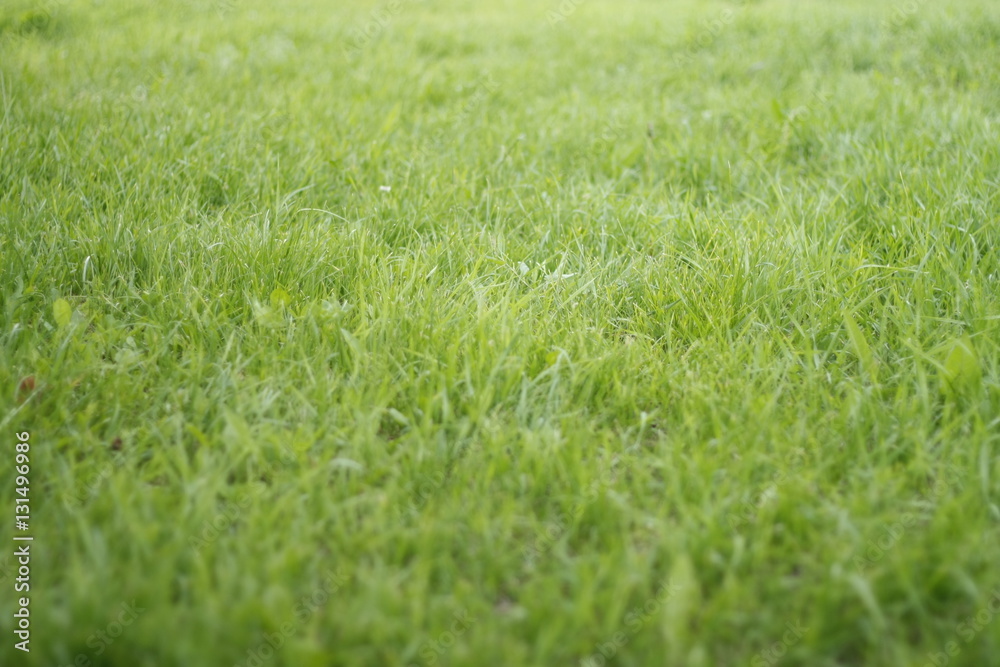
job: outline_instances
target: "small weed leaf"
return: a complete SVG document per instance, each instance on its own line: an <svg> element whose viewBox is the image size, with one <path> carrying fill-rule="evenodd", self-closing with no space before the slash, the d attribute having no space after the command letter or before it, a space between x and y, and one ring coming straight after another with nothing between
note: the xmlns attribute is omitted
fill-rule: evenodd
<svg viewBox="0 0 1000 667"><path fill-rule="evenodd" d="M342 457L336 457L331 460L329 464L331 468L338 468L359 471L363 471L364 467L358 462L348 458Z"/></svg>
<svg viewBox="0 0 1000 667"><path fill-rule="evenodd" d="M72 320L73 310L69 302L62 298L58 298L53 304L52 308L55 321L60 328L64 328L68 326Z"/></svg>
<svg viewBox="0 0 1000 667"><path fill-rule="evenodd" d="M947 346L948 351L943 365L942 374L945 381L944 389L952 393L963 393L972 391L981 384L982 374L981 365L970 337L967 335L950 342Z"/></svg>
<svg viewBox="0 0 1000 667"><path fill-rule="evenodd" d="M843 317L848 336L864 371L873 383L877 381L877 372L878 368L876 359L871 348L868 343L864 334L850 313L845 312Z"/></svg>
<svg viewBox="0 0 1000 667"><path fill-rule="evenodd" d="M269 300L271 308L278 310L285 308L291 305L292 299L291 295L285 290L279 287L273 290L270 295Z"/></svg>

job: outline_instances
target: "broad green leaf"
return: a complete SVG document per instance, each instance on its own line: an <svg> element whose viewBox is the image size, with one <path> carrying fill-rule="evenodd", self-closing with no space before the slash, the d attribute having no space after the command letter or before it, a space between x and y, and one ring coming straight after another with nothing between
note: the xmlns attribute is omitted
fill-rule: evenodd
<svg viewBox="0 0 1000 667"><path fill-rule="evenodd" d="M409 420L400 412L394 408L389 407L386 411L389 417L393 419L397 423L402 426L409 426Z"/></svg>
<svg viewBox="0 0 1000 667"><path fill-rule="evenodd" d="M947 347L948 351L943 365L942 376L945 380L947 389L958 392L974 389L981 382L982 374L981 365L970 337L966 335L950 342Z"/></svg>
<svg viewBox="0 0 1000 667"><path fill-rule="evenodd" d="M292 299L291 295L285 290L279 287L273 290L270 295L270 306L275 309L281 310L280 309L285 308L291 305Z"/></svg>
<svg viewBox="0 0 1000 667"><path fill-rule="evenodd" d="M238 443L241 445L254 442L254 435L245 419L233 410L226 408L223 412L225 423L223 434L224 440L228 443Z"/></svg>
<svg viewBox="0 0 1000 667"><path fill-rule="evenodd" d="M342 457L335 457L330 462L330 466L334 468L342 468L360 471L363 471L363 466L358 462L348 458Z"/></svg>
<svg viewBox="0 0 1000 667"><path fill-rule="evenodd" d="M62 298L58 298L53 304L53 314L56 322L59 327L63 328L69 325L72 319L73 311L69 302Z"/></svg>
<svg viewBox="0 0 1000 667"><path fill-rule="evenodd" d="M844 312L843 317L849 338L863 369L871 382L877 382L877 362L873 352L866 339L864 334L850 313Z"/></svg>

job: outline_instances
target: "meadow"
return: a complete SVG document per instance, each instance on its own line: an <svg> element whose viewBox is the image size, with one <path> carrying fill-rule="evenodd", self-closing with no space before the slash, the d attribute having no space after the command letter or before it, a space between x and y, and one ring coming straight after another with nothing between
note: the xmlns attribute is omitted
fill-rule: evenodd
<svg viewBox="0 0 1000 667"><path fill-rule="evenodd" d="M522 666L913 666L1000 665L1000 6L995 1L585 0L183 1L9 0L0 8L0 515L0 661L5 665L140 667ZM12 537L31 534L31 653L14 648L17 564ZM14 500L29 480L30 529L16 529ZM15 476L15 442L30 433L30 474Z"/></svg>

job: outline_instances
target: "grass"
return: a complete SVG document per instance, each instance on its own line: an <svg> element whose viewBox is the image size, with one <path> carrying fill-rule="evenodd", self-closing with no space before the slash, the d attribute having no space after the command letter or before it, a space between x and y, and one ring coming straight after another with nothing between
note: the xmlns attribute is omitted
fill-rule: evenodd
<svg viewBox="0 0 1000 667"><path fill-rule="evenodd" d="M16 652L8 630L0 651L4 664L136 666L523 665L990 665L999 653L1000 471L1000 7L988 0L901 3L843 2L464 1L147 3L58 1L5 3L0 14L0 418L13 465L13 433L31 432L32 653ZM0 556L0 617L13 618L15 559ZM13 507L15 475L3 474L0 495ZM14 521L4 521L0 536L9 545Z"/></svg>

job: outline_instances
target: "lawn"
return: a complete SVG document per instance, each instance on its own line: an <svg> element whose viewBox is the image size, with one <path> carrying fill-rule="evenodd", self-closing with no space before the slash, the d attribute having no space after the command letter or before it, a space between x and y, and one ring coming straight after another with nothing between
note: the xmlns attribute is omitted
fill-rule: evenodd
<svg viewBox="0 0 1000 667"><path fill-rule="evenodd" d="M912 1L397 0L347 2L13 0L0 4L0 431L4 444L0 485L0 663L43 667L636 666L1000 665L1000 19L996 0ZM15 648L18 574L17 535L30 541L30 654ZM27 494L28 530L16 528L16 499ZM17 443L25 439L29 468L15 476Z"/></svg>

